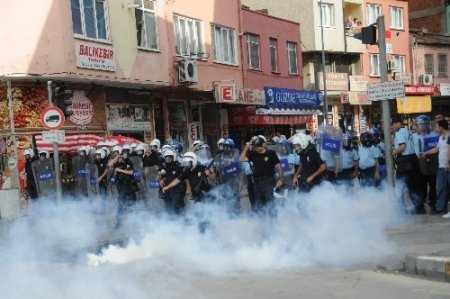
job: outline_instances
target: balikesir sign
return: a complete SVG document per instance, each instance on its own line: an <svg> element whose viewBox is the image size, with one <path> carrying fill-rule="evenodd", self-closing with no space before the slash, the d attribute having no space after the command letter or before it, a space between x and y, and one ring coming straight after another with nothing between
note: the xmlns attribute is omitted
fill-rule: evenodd
<svg viewBox="0 0 450 299"><path fill-rule="evenodd" d="M75 44L75 49L76 61L77 67L90 69L94 69L108 71L116 71L115 53L112 46L95 44L82 41L80 41Z"/></svg>

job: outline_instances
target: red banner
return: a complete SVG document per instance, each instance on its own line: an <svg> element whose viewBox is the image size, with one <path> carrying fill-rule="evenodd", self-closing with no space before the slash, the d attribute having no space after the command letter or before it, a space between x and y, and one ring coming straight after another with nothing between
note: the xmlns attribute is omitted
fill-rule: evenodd
<svg viewBox="0 0 450 299"><path fill-rule="evenodd" d="M255 106L249 106L245 107L232 108L228 110L229 124L230 127L242 126L261 125L289 125L304 124L312 122L312 115L256 115L256 110Z"/></svg>
<svg viewBox="0 0 450 299"><path fill-rule="evenodd" d="M410 86L405 86L405 95L434 95L435 91L435 87L432 85L408 85Z"/></svg>

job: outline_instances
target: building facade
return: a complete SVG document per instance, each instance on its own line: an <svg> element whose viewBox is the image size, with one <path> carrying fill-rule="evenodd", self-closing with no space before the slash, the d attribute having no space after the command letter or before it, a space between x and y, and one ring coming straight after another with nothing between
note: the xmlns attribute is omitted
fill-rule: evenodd
<svg viewBox="0 0 450 299"><path fill-rule="evenodd" d="M409 10L409 17L410 27L416 29L422 29L427 32L432 33L450 33L450 2L446 0L430 0L426 1L416 0L408 0Z"/></svg>

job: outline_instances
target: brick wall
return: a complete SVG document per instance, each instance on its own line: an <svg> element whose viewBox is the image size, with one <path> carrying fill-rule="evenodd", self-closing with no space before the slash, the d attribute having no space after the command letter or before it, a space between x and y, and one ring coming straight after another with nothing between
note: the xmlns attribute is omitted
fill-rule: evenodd
<svg viewBox="0 0 450 299"><path fill-rule="evenodd" d="M410 0L408 1L409 7L409 11L412 12L418 11L430 8L431 7L437 7L441 5L442 4L442 0Z"/></svg>
<svg viewBox="0 0 450 299"><path fill-rule="evenodd" d="M442 25L442 21L444 16L443 14L439 14L434 16L422 18L412 19L409 22L411 30L412 29L419 29L424 28L426 29L430 32L441 32L445 29Z"/></svg>

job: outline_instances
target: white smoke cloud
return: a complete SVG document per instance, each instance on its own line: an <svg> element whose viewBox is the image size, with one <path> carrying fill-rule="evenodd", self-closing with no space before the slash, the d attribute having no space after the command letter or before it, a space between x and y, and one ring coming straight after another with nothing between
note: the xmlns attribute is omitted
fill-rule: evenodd
<svg viewBox="0 0 450 299"><path fill-rule="evenodd" d="M195 205L189 208L186 217L177 218L140 211L130 214L123 230L113 231L115 207L109 207L110 215L106 217L98 212L98 207L87 200L70 201L59 204L43 201L33 206L31 216L23 217L12 222L1 224L0 233L3 239L0 245L0 286L2 298L25 299L32 298L67 299L94 298L104 299L119 298L176 298L188 290L190 294L198 293L188 282L188 274L200 272L213 275L225 275L244 272L265 272L297 268L336 267L344 269L375 264L397 251L396 247L385 238L385 228L404 220L397 211L397 204L389 199L388 193L377 190L363 190L351 195L344 189L325 185L306 195L295 194L279 206L277 218L246 215L239 217L230 217L222 206L211 204ZM122 237L127 246L109 245L97 253L92 246L112 235L116 238ZM208 222L206 231L202 234L198 228Z"/></svg>

